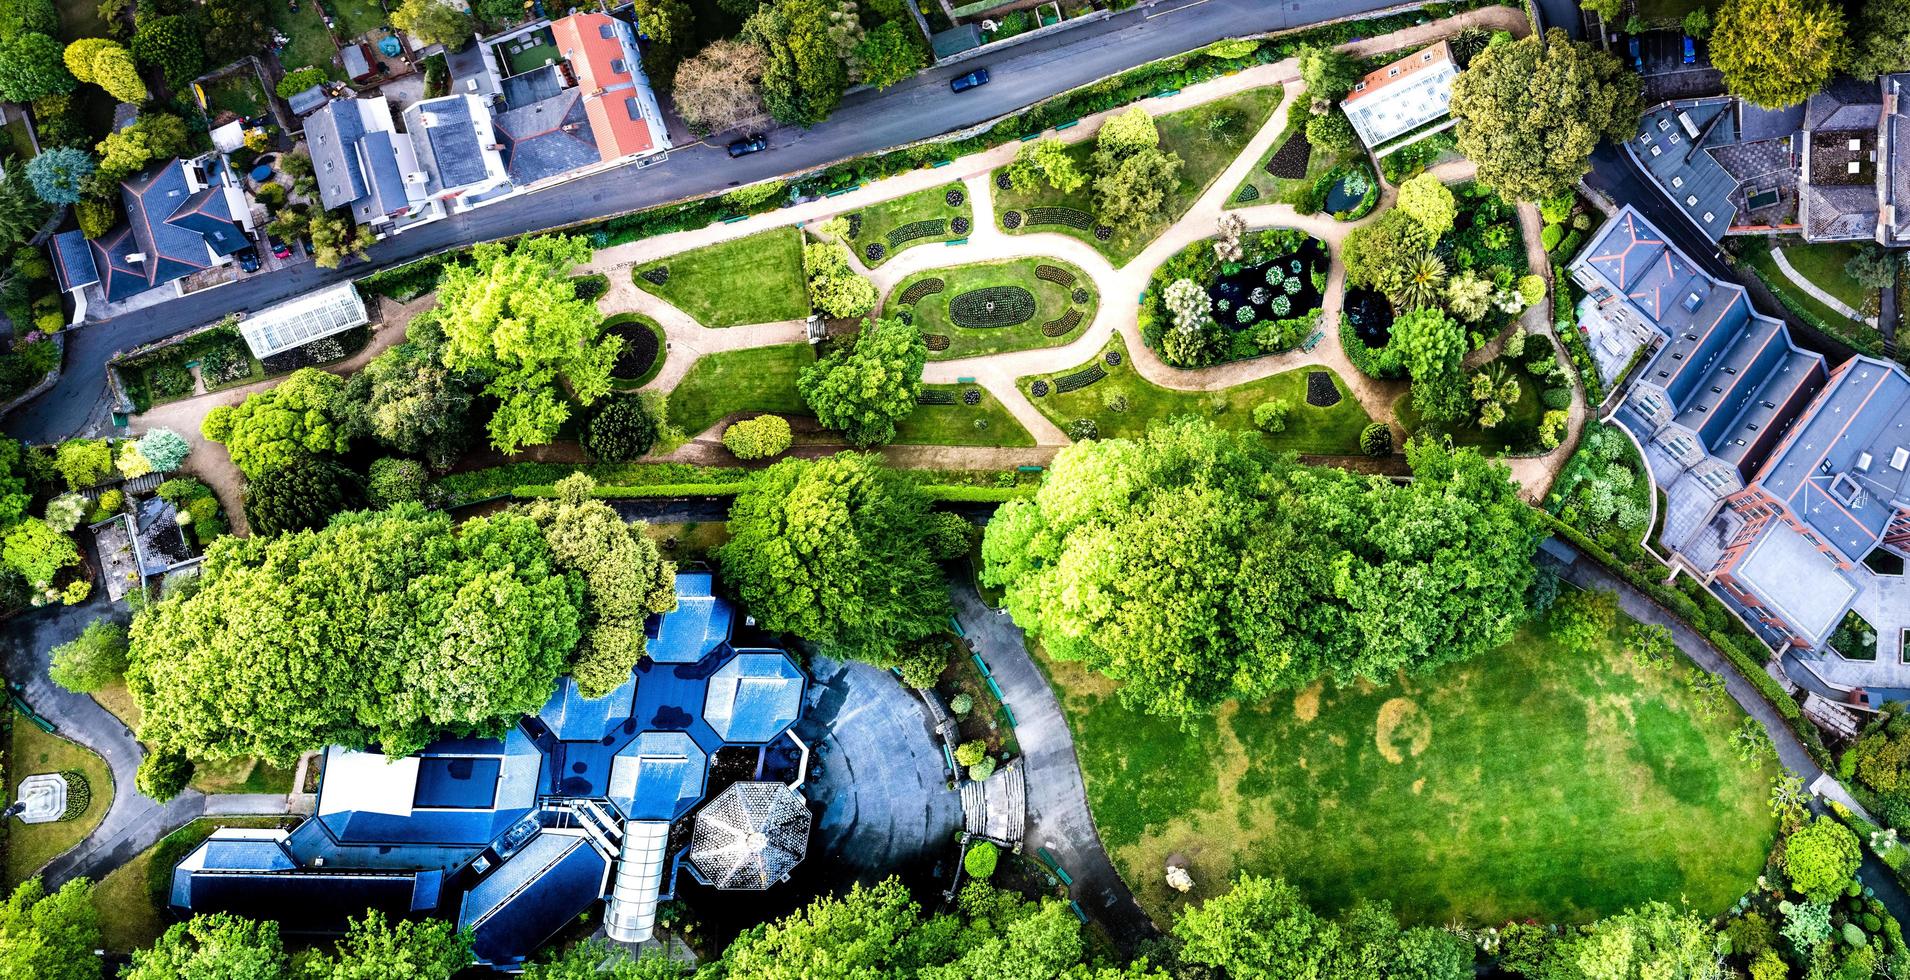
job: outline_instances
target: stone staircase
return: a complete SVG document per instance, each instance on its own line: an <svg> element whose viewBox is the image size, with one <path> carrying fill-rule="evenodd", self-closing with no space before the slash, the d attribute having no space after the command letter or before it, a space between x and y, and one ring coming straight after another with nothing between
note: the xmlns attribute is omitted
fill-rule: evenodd
<svg viewBox="0 0 1910 980"><path fill-rule="evenodd" d="M964 829L969 835L987 838L1012 847L1023 843L1027 821L1026 782L1021 762L1017 761L1001 768L983 782L965 781L960 785L960 796L964 814Z"/></svg>

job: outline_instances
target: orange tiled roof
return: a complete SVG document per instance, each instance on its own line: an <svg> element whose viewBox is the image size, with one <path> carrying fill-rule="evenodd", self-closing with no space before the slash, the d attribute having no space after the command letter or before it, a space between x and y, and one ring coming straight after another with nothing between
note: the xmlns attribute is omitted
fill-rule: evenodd
<svg viewBox="0 0 1910 980"><path fill-rule="evenodd" d="M639 67L621 42L613 18L601 13L574 13L551 24L555 43L570 65L584 99L586 111L602 158L607 161L649 151L656 145L649 127L640 114L634 73Z"/></svg>
<svg viewBox="0 0 1910 980"><path fill-rule="evenodd" d="M1441 42L1402 58L1367 75L1356 84L1343 100L1342 105L1374 94L1392 85L1407 81L1422 70L1446 64L1452 60L1448 41Z"/></svg>

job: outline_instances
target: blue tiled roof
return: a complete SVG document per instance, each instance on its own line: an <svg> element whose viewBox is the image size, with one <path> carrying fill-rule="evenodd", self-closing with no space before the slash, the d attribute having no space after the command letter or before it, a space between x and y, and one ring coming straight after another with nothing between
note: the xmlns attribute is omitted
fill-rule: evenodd
<svg viewBox="0 0 1910 980"><path fill-rule="evenodd" d="M644 732L626 745L614 758L607 796L620 808L627 819L668 820L685 813L702 798L707 772L707 755L686 732Z"/></svg>
<svg viewBox="0 0 1910 980"><path fill-rule="evenodd" d="M121 184L121 193L126 222L91 243L92 258L108 301L117 301L212 266L209 247L223 257L246 247L248 241L233 221L223 193L216 185L192 193L183 161L172 160ZM135 254L145 257L139 263L131 260Z"/></svg>
<svg viewBox="0 0 1910 980"><path fill-rule="evenodd" d="M342 934L351 918L362 917L369 908L377 910L392 918L404 918L418 910L419 882L413 874L308 870L276 872L183 872L187 880L175 883L172 904L198 914L229 913L276 920L282 932Z"/></svg>
<svg viewBox="0 0 1910 980"><path fill-rule="evenodd" d="M783 653L741 653L710 677L704 709L704 719L714 731L726 741L737 743L760 743L769 741L786 729L800 714L804 684L803 675Z"/></svg>
<svg viewBox="0 0 1910 980"><path fill-rule="evenodd" d="M694 663L706 656L728 637L734 612L727 601L713 595L712 576L706 572L687 572L676 575L677 610L651 617L646 625L646 653L658 663Z"/></svg>
<svg viewBox="0 0 1910 980"><path fill-rule="evenodd" d="M629 718L636 681L634 674L611 694L596 700L585 698L572 677L561 677L557 688L537 717L558 739L573 741L596 741Z"/></svg>
<svg viewBox="0 0 1910 980"><path fill-rule="evenodd" d="M359 143L369 170L366 176L374 192L375 200L391 205L406 202L407 194L399 162L396 154L393 133L381 130L365 134Z"/></svg>
<svg viewBox="0 0 1910 980"><path fill-rule="evenodd" d="M465 895L457 924L474 932L473 951L481 963L514 965L600 898L609 863L581 832L555 832L547 830L535 837Z"/></svg>
<svg viewBox="0 0 1910 980"><path fill-rule="evenodd" d="M1893 456L1900 450L1910 450L1910 379L1900 367L1860 356L1844 364L1760 475L1760 482L1847 559L1859 562L1877 543L1896 508L1892 501L1910 495L1910 468L1892 468Z"/></svg>
<svg viewBox="0 0 1910 980"><path fill-rule="evenodd" d="M90 246L80 231L74 230L59 234L53 239L52 246L55 269L62 292L99 282L99 275Z"/></svg>
<svg viewBox="0 0 1910 980"><path fill-rule="evenodd" d="M599 152L582 98L574 89L548 99L504 112L494 118L494 128L500 137L505 165L514 183L523 186L600 162Z"/></svg>
<svg viewBox="0 0 1910 980"><path fill-rule="evenodd" d="M475 130L469 104L464 97L437 100L431 104L430 111L437 119L437 124L426 129L426 135L441 184L447 187L458 187L483 181L487 175L482 148Z"/></svg>

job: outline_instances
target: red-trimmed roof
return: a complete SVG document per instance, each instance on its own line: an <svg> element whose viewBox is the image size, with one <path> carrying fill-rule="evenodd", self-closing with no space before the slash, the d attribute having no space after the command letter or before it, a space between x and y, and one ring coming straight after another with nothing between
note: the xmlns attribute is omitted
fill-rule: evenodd
<svg viewBox="0 0 1910 980"><path fill-rule="evenodd" d="M1423 70L1444 65L1452 61L1449 43L1444 40L1399 59L1364 76L1342 100L1342 105L1368 97L1393 85L1408 81Z"/></svg>
<svg viewBox="0 0 1910 980"><path fill-rule="evenodd" d="M636 52L623 44L617 22L607 14L579 11L551 24L555 44L568 60L584 98L586 111L602 157L606 161L646 152L656 145L650 130L637 106L638 91L635 84Z"/></svg>

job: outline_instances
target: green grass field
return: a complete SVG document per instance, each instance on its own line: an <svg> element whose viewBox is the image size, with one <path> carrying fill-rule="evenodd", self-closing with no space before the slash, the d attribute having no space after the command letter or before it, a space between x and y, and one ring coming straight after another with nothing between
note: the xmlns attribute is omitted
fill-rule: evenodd
<svg viewBox="0 0 1910 980"><path fill-rule="evenodd" d="M333 12L341 35L347 42L389 24L390 17L376 0L330 0L328 5Z"/></svg>
<svg viewBox="0 0 1910 980"><path fill-rule="evenodd" d="M1175 391L1156 386L1135 372L1122 337L1117 334L1106 349L1121 353L1121 364L1109 368L1100 354L1092 362L1054 374L1021 378L1017 383L1025 392L1038 376L1049 380L1051 394L1031 399L1038 409L1065 430L1074 419L1094 418L1100 437L1139 437L1153 421L1189 413L1206 417L1222 429L1253 431L1252 410L1259 403L1283 397L1291 410L1284 432L1263 437L1276 449L1312 454L1337 455L1357 454L1359 432L1372 421L1338 376L1324 367L1304 367L1214 392ZM1306 404L1306 375L1315 370L1330 374L1342 399L1332 407L1318 408ZM1108 377L1066 394L1052 388L1059 379L1100 363ZM1121 412L1108 406L1109 396L1124 395L1128 406Z"/></svg>
<svg viewBox="0 0 1910 980"><path fill-rule="evenodd" d="M1109 242L1096 241L1091 229L1076 229L1060 225L1022 226L1010 234L1058 233L1077 238L1100 250L1117 267L1127 263L1182 215L1242 150L1280 102L1282 89L1277 85L1246 91L1182 111L1155 117L1163 150L1178 154L1183 161L1179 182L1169 195L1162 217L1130 233L1117 232ZM1091 182L1065 195L1043 184L1032 192L997 191L995 207L997 223L1006 211L1040 206L1073 208L1093 214ZM1093 138L1069 146L1069 153L1084 173L1093 173L1089 161L1095 147ZM1233 122L1218 133L1209 128L1215 119L1224 116Z"/></svg>
<svg viewBox="0 0 1910 980"><path fill-rule="evenodd" d="M1309 156L1306 177L1299 179L1278 178L1268 173L1266 168L1269 160L1292 137L1302 129L1308 116L1306 105L1297 103L1292 108L1283 129L1239 186L1235 188L1227 202L1228 207L1255 206L1292 201L1335 167L1358 156L1357 152L1334 154L1315 148ZM1248 187L1254 188L1254 194L1243 200L1242 196Z"/></svg>
<svg viewBox="0 0 1910 980"><path fill-rule="evenodd" d="M1026 258L924 271L900 281L884 305L885 316L906 308L913 311L914 324L922 334L947 336L951 342L946 350L929 352L931 361L986 355L1033 348L1065 345L1080 335L1092 322L1099 300L1090 276L1072 264L1053 258ZM949 318L949 303L958 296L976 289L1008 285L1021 286L1034 295L1037 310L1027 321L1013 326L993 328L970 328L957 325ZM904 308L897 300L915 283L931 278L943 279L944 289ZM1065 333L1052 337L1044 336L1043 324L1063 318L1071 308L1079 312L1081 321ZM1073 286L1064 286L1037 278L1037 267L1045 265L1063 269L1075 276ZM1086 289L1088 301L1077 305L1071 297L1074 289Z"/></svg>
<svg viewBox="0 0 1910 980"><path fill-rule="evenodd" d="M332 80L345 80L344 72L336 65L337 49L330 37L316 3L301 3L295 12L290 3L275 3L267 5L272 26L291 40L279 55L279 61L288 73L309 66L324 69Z"/></svg>
<svg viewBox="0 0 1910 980"><path fill-rule="evenodd" d="M92 895L99 910L103 944L108 950L124 952L149 947L165 929L164 915L173 866L219 827L276 828L294 821L269 817L223 817L215 819L204 818L191 822L112 871L96 884Z"/></svg>
<svg viewBox="0 0 1910 980"><path fill-rule="evenodd" d="M1797 287L1777 266L1769 250L1757 249L1739 261L1746 262L1758 271L1767 286L1785 296L1821 319L1833 335L1867 349L1875 349L1879 344L1879 332L1867 324L1851 319L1827 306ZM1815 275L1803 265L1797 265L1793 256L1793 264L1799 272L1815 280ZM1787 258L1794 250L1786 249ZM1826 290L1836 293L1825 286Z"/></svg>
<svg viewBox="0 0 1910 980"><path fill-rule="evenodd" d="M859 261L869 268L880 266L900 252L917 246L937 244L968 237L954 231L952 223L957 216L973 222L973 211L962 182L956 181L944 185L925 189L863 209L855 238L847 243ZM889 232L915 222L936 219L945 220L941 232L893 244L888 241ZM964 194L961 204L952 207L947 204L946 195L952 190ZM883 246L881 257L872 260L867 251L868 245L877 243Z"/></svg>
<svg viewBox="0 0 1910 980"><path fill-rule="evenodd" d="M295 770L278 768L256 757L240 757L216 762L196 764L191 783L193 787L207 793L282 794L291 792Z"/></svg>
<svg viewBox="0 0 1910 980"><path fill-rule="evenodd" d="M205 94L210 107L215 115L221 111L229 111L246 118L256 117L267 110L268 104L265 94L253 72L247 71L234 74L221 79L205 88Z"/></svg>
<svg viewBox="0 0 1910 980"><path fill-rule="evenodd" d="M1872 298L1870 291L1863 288L1845 272L1845 266L1858 252L1858 246L1842 243L1789 245L1782 249L1785 258L1794 269L1817 286L1855 309L1862 311L1866 301Z"/></svg>
<svg viewBox="0 0 1910 980"><path fill-rule="evenodd" d="M708 328L788 321L807 317L811 311L802 270L802 233L794 226L777 228L686 252L634 269L636 287L669 302ZM643 278L642 273L661 266L669 268L668 280L659 286Z"/></svg>
<svg viewBox="0 0 1910 980"><path fill-rule="evenodd" d="M115 789L111 771L97 754L73 741L46 733L16 712L12 715L12 734L7 779L10 789L30 775L77 770L85 774L91 793L91 803L76 819L29 825L10 819L6 843L5 887L9 889L29 877L50 860L81 842L101 821L111 805Z"/></svg>
<svg viewBox="0 0 1910 980"><path fill-rule="evenodd" d="M796 389L796 378L802 370L816 360L810 345L799 343L714 353L698 360L668 397L669 420L693 437L726 416L738 412L764 412L807 417L810 413Z"/></svg>
<svg viewBox="0 0 1910 980"><path fill-rule="evenodd" d="M1036 443L1031 435L986 389L979 389L982 401L973 407L960 403L961 392L977 386L962 384L924 385L924 390L943 390L954 394L958 400L955 405L922 405L898 424L895 445L915 445L1031 447ZM984 420L987 425L977 428L976 420Z"/></svg>
<svg viewBox="0 0 1910 980"><path fill-rule="evenodd" d="M1498 924L1513 919L1580 922L1650 899L1684 900L1704 914L1721 912L1755 882L1775 831L1765 801L1774 766L1746 766L1732 752L1727 735L1744 715L1734 706L1702 719L1677 678L1683 662L1662 673L1636 669L1612 639L1592 654L1569 653L1538 628L1527 628L1512 643L1477 661L1383 686L1313 687L1257 706L1232 706L1184 731L1174 722L1122 709L1108 680L1073 663L1046 664L1071 723L1098 829L1123 876L1156 920L1166 922L1183 903L1217 894L1237 871L1285 875L1322 910L1340 910L1360 898L1386 899L1409 922ZM1167 890L1161 873L1170 854L1184 857L1198 887L1185 898Z"/></svg>

